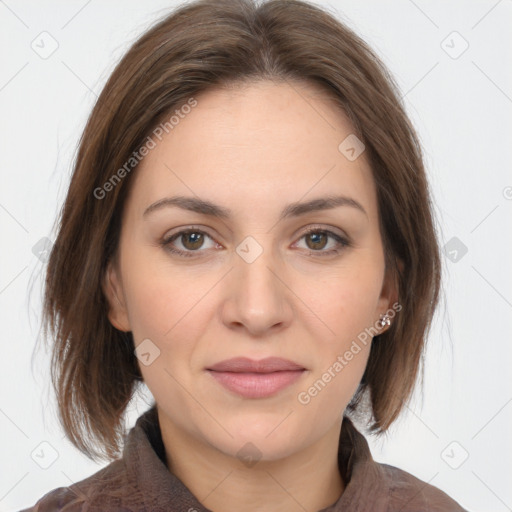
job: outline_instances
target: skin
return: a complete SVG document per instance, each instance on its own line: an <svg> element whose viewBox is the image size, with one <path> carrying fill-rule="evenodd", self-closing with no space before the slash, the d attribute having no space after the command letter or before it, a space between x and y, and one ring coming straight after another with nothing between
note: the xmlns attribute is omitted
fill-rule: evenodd
<svg viewBox="0 0 512 512"><path fill-rule="evenodd" d="M318 90L309 84L264 81L234 88L210 90L196 97L198 105L144 158L136 172L124 210L118 256L108 267L104 287L110 305L109 319L117 329L132 332L136 345L149 338L161 352L148 366L139 363L144 380L156 400L168 467L206 507L215 512L254 511L317 511L332 504L342 495L345 485L337 467L337 452L342 416L364 373L370 350L370 342L305 406L298 401L298 393L308 390L366 328L374 325L396 300L396 286L386 276L375 185L365 153L351 162L337 148L354 130L347 118ZM308 369L298 381L270 398L248 399L231 393L215 381L204 368L238 355L258 359L274 355L296 361ZM170 195L200 197L232 210L232 218L222 220L175 207L162 208L144 217L143 212L152 203ZM345 205L278 221L281 210L290 203L329 196L346 195L360 202L367 214ZM192 257L174 255L161 245L162 238L192 226L206 233L202 244L184 235L174 240L173 247L193 253ZM255 239L264 252L250 264L235 251L248 235ZM310 225L346 237L351 246L341 248L334 238L319 239L303 233ZM257 448L259 460L249 468L236 453L250 442ZM339 249L337 254L321 256L332 248Z"/></svg>

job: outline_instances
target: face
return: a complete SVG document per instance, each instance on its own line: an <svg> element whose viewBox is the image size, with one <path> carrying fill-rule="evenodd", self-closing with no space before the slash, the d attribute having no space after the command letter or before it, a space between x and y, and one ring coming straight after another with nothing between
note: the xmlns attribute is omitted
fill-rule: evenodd
<svg viewBox="0 0 512 512"><path fill-rule="evenodd" d="M347 118L311 85L262 82L238 88L211 90L196 97L197 105L162 138L138 166L123 215L118 260L108 268L105 288L110 304L109 319L119 330L132 331L139 352L141 373L157 404L161 421L197 442L233 456L249 441L259 449L262 459L275 460L311 446L339 422L364 373L372 340L361 344L361 333L373 326L391 306L395 292L386 279L375 186L365 152L357 158L338 147L354 131ZM219 363L239 356L256 362L273 356L296 363L295 371L279 362L276 367L249 368L232 366L213 369ZM341 196L347 200L327 206L323 199ZM155 203L178 195L189 200L180 202ZM199 199L217 206L199 207Z"/></svg>

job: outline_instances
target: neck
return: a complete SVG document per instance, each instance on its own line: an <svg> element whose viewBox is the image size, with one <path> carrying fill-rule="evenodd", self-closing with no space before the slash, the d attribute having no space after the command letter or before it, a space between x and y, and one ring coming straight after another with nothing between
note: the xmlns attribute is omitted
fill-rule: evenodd
<svg viewBox="0 0 512 512"><path fill-rule="evenodd" d="M268 461L261 460L252 465L245 465L237 458L232 457L192 437L165 418L160 410L159 418L168 469L182 481L197 499L212 512L259 511L301 512L305 510L318 511L335 503L344 491L345 485L338 469L338 445L342 419L338 422L320 439L312 445L283 459Z"/></svg>

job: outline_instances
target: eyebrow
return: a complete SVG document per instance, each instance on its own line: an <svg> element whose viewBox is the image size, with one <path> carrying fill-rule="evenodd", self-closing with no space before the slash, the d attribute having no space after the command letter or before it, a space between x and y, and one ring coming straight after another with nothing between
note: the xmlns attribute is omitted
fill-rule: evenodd
<svg viewBox="0 0 512 512"><path fill-rule="evenodd" d="M233 214L230 209L196 197L175 196L160 199L153 203L144 210L143 217L151 213L166 207L175 207L201 214L225 220L229 220ZM327 196L329 197L315 199L305 202L297 202L287 205L282 211L279 219L280 221L288 218L301 216L307 213L332 209L338 207L345 206L354 208L369 216L362 205L354 199L346 196Z"/></svg>

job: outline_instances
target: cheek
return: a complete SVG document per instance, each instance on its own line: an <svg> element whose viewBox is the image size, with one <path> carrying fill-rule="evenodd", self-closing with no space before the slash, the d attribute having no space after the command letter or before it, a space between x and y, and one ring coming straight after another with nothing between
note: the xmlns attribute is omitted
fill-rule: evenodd
<svg viewBox="0 0 512 512"><path fill-rule="evenodd" d="M334 415L340 413L342 407L348 403L355 392L365 370L371 346L371 337L364 331L375 323L375 310L380 290L380 277L377 267L368 266L365 270L355 271L353 267L346 266L345 271L339 273L326 284L310 289L309 297L315 305L315 313L328 328L321 330L326 334L315 337L315 361L314 370L301 390L302 395L297 396L300 407L306 407L307 413L322 415L329 408Z"/></svg>
<svg viewBox="0 0 512 512"><path fill-rule="evenodd" d="M368 291L355 286L342 287L340 282L339 286L330 288L328 294L324 297L322 313L324 323L329 326L325 336L315 337L315 363L313 371L297 397L300 407L305 407L304 411L314 417L324 415L333 418L341 413L356 391L366 367L371 346L371 337L364 332L372 323L376 299L367 297Z"/></svg>
<svg viewBox="0 0 512 512"><path fill-rule="evenodd" d="M196 309L214 284L212 276L204 275L191 276L189 270L186 274L178 268L173 268L164 264L148 264L149 257L144 265L137 265L137 257L126 259L126 273L129 277L125 281L125 288L128 313L134 334L144 337L149 337L153 336L165 343L166 339L172 338L174 332L182 328L190 322L190 318L197 314ZM129 267L134 268L133 272L129 272Z"/></svg>
<svg viewBox="0 0 512 512"><path fill-rule="evenodd" d="M342 348L343 344L355 337L366 328L372 326L376 319L375 313L380 293L381 276L374 268L363 271L356 271L352 268L347 267L345 271L331 277L327 283L309 289L307 295L309 303L322 322L330 329L325 329L326 335L321 338L332 341L338 349Z"/></svg>
<svg viewBox="0 0 512 512"><path fill-rule="evenodd" d="M160 268L155 265L140 272L126 283L128 309L135 345L146 343L152 359L147 366L141 358L139 365L144 381L158 401L168 400L184 408L186 401L181 391L180 382L186 382L189 377L190 366L195 347L201 328L201 318L205 318L201 300L211 286L190 286L189 280L175 271ZM152 342L148 346L147 338Z"/></svg>
<svg viewBox="0 0 512 512"><path fill-rule="evenodd" d="M148 279L144 279L140 275L141 279L133 280L128 287L127 305L128 313L135 339L141 338L161 338L172 328L176 321L174 313L178 314L177 308L179 304L176 294L178 290L171 287L164 287L162 282L155 283Z"/></svg>
<svg viewBox="0 0 512 512"><path fill-rule="evenodd" d="M197 353L200 346L199 342L212 315L211 302L211 291L219 277L205 274L193 276L167 266L154 264L137 273L132 274L125 284L127 295L128 312L136 347L144 342L156 356L148 366L141 358L139 366L144 379L150 390L159 397L162 392L169 399L181 404L183 399L178 382L184 383L190 381L191 368L197 366ZM142 345L138 352L143 353Z"/></svg>

